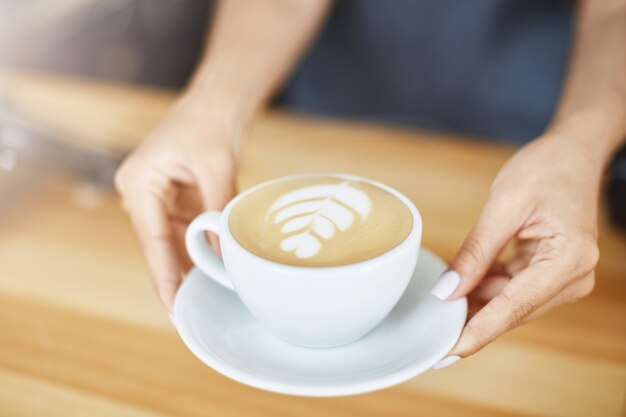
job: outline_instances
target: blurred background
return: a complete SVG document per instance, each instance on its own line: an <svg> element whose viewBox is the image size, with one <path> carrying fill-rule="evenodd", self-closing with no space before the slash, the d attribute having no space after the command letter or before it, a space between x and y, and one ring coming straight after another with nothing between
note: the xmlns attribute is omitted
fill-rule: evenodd
<svg viewBox="0 0 626 417"><path fill-rule="evenodd" d="M201 52L207 24L210 20L211 2L199 0L169 1L134 0L69 0L61 2L46 0L0 0L0 168L3 172L0 183L1 213L17 206L43 185L54 186L56 177L69 175L79 181L72 194L82 204L96 204L100 192L110 189L114 172L123 157L137 142L136 135L122 135L108 138L80 127L81 123L69 115L65 118L49 114L45 97L56 93L43 90L52 85L45 80L59 78L72 78L88 81L177 89L183 86L191 73ZM99 98L94 98L90 104L97 106Z"/></svg>
<svg viewBox="0 0 626 417"><path fill-rule="evenodd" d="M118 165L168 109L180 88L184 86L199 58L212 11L212 2L203 0L0 0L0 415L67 415L67 409L80 410L82 415L243 415L251 409L261 415L408 415L419 406L424 415L609 416L623 414L626 323L623 316L626 227L626 150L617 155L608 171L602 200L600 282L593 296L574 306L560 308L535 324L513 331L487 353L440 374L429 374L389 391L348 399L311 400L281 397L253 390L222 378L195 360L178 339L151 287L140 250L113 190L113 176ZM344 170L374 176L397 187L412 198L422 198L426 245L445 258L451 257L480 210L493 176L515 146L407 129L407 125L380 128L373 125L319 123L281 114L262 119L242 173L245 186L270 176L306 170ZM320 143L337 144L339 149L363 149L349 159L344 152L324 152ZM297 155L292 162L275 157L280 151ZM386 167L375 164L379 154L393 162ZM433 178L440 180L438 188L428 188Z"/></svg>
<svg viewBox="0 0 626 417"><path fill-rule="evenodd" d="M212 2L200 0L157 1L147 0L68 0L61 2L46 0L0 0L0 73L13 74L12 91L0 84L0 168L12 172L10 184L3 178L3 188L13 187L12 194L29 189L20 185L26 176L32 176L30 184L35 187L37 174L47 177L52 173L71 173L85 179L88 184L110 185L115 168L123 156L137 141L132 139L124 143L124 138L93 139L93 134L71 131L60 121L46 120L46 115L36 114L37 99L25 81L20 84L20 74L54 74L109 82L176 89L184 86L199 58L212 9ZM622 227L626 227L626 152L622 151L610 168L605 196L612 219Z"/></svg>
<svg viewBox="0 0 626 417"><path fill-rule="evenodd" d="M1 0L2 14L0 18L2 65L4 69L23 69L60 72L114 81L172 87L180 87L185 83L196 62L202 46L207 23L210 19L210 1L194 0L166 1L132 0L68 0L61 2L46 0L21 1L17 0Z"/></svg>

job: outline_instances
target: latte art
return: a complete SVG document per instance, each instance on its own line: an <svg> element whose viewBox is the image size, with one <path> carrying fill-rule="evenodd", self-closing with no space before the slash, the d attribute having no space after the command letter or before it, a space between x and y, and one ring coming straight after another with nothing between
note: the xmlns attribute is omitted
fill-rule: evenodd
<svg viewBox="0 0 626 417"><path fill-rule="evenodd" d="M242 246L258 256L281 263L302 266L331 266L353 263L372 258L388 251L403 241L412 230L413 218L407 206L391 192L365 181L329 176L313 176L286 180L268 184L245 197L233 207L229 220L229 227L234 238Z"/></svg>
<svg viewBox="0 0 626 417"><path fill-rule="evenodd" d="M292 234L282 241L280 247L285 251L294 251L297 258L309 258L318 254L322 244L321 239L332 239L338 231L345 231L351 227L357 214L362 222L367 218L371 205L369 198L365 193L351 186L349 181L345 181L337 185L326 185L312 186L298 189L279 198L270 208L267 214L273 217L274 223L281 223L281 233Z"/></svg>

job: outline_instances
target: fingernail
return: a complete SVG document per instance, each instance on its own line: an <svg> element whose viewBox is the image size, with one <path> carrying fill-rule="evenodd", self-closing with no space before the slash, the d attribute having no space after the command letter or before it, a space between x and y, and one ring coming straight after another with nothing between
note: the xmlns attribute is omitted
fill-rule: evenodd
<svg viewBox="0 0 626 417"><path fill-rule="evenodd" d="M170 312L168 316L173 326L176 328L176 324L175 319L173 313Z"/></svg>
<svg viewBox="0 0 626 417"><path fill-rule="evenodd" d="M441 275L431 290L431 294L441 300L445 300L449 298L459 285L460 281L460 276L456 271L452 270L448 270Z"/></svg>
<svg viewBox="0 0 626 417"><path fill-rule="evenodd" d="M447 367L455 363L461 359L460 356L456 355L452 355L450 356L446 356L432 367L434 369L442 369Z"/></svg>

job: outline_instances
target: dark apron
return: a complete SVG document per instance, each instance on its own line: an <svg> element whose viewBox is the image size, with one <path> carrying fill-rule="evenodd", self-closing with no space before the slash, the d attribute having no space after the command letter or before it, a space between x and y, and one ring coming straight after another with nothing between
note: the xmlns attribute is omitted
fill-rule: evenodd
<svg viewBox="0 0 626 417"><path fill-rule="evenodd" d="M337 2L321 34L278 98L278 102L306 112L317 114L392 122L423 128L448 131L494 138L520 143L531 139L542 133L551 118L558 100L569 51L573 12L566 2L558 0L345 0Z"/></svg>

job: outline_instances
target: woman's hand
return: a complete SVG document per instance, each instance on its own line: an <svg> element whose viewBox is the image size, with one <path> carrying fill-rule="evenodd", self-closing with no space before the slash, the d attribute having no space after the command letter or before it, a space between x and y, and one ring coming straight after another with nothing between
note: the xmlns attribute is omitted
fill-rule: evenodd
<svg viewBox="0 0 626 417"><path fill-rule="evenodd" d="M234 184L236 165L234 147L239 127L227 116L205 107L187 95L179 100L154 130L125 161L116 174L115 183L138 235L157 291L166 307L171 311L174 298L181 280L181 271L189 269L191 265L184 246L184 232L189 222L203 210L221 210L236 192ZM211 235L211 245L218 251L217 238Z"/></svg>
<svg viewBox="0 0 626 417"><path fill-rule="evenodd" d="M501 170L493 183L490 195L481 215L447 271L441 276L432 290L432 294L441 299L454 299L467 295L471 306L479 309L466 325L456 346L435 368L445 367L462 357L472 355L503 333L538 316L562 303L578 299L590 293L594 285L594 269L598 260L597 235L597 207L602 165L594 155L593 143L578 141L575 134L552 133L529 144L516 153ZM514 256L499 263L498 257L505 245L511 241L516 244Z"/></svg>

